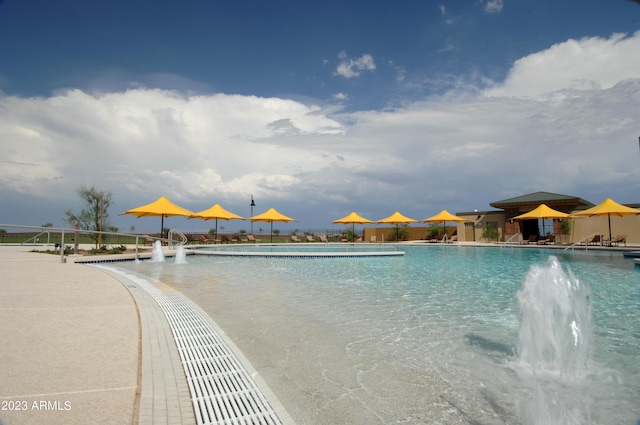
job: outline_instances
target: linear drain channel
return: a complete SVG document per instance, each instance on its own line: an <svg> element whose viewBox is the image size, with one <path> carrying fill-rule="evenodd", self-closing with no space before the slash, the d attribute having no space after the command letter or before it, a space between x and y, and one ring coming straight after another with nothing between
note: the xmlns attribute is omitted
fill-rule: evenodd
<svg viewBox="0 0 640 425"><path fill-rule="evenodd" d="M191 301L178 292L164 293L147 282L139 282L140 286L154 298L165 314L176 342L190 390L193 406L198 424L257 424L281 425L282 423L271 406L241 363L226 344L215 331L208 320L194 305Z"/></svg>

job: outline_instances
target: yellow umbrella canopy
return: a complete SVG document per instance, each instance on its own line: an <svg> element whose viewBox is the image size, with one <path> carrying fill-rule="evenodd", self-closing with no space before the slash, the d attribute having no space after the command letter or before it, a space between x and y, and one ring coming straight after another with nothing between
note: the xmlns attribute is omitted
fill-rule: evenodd
<svg viewBox="0 0 640 425"><path fill-rule="evenodd" d="M442 222L445 229L446 234L446 225L445 227L446 222L460 222L469 221L465 219L452 214L446 210L442 210L441 212L433 216L424 219L423 222Z"/></svg>
<svg viewBox="0 0 640 425"><path fill-rule="evenodd" d="M190 218L197 218L205 220L218 219L230 220L235 219L239 219L244 220L245 218L234 213L230 212L222 207L218 203L209 208L209 209L194 213Z"/></svg>
<svg viewBox="0 0 640 425"><path fill-rule="evenodd" d="M218 203L208 209L195 213L188 218L196 218L205 220L209 220L216 219L215 235L217 236L218 219L229 220L237 219L244 220L245 218L234 213L230 212L222 207Z"/></svg>
<svg viewBox="0 0 640 425"><path fill-rule="evenodd" d="M170 201L166 197L162 196L155 201L149 204L125 211L120 215L133 215L139 218L146 216L161 216L161 235L162 233L164 218L172 216L183 216L188 217L194 214L193 212L177 205Z"/></svg>
<svg viewBox="0 0 640 425"><path fill-rule="evenodd" d="M452 214L446 210L442 210L441 212L433 216L424 219L423 222L458 222L469 221L465 219Z"/></svg>
<svg viewBox="0 0 640 425"><path fill-rule="evenodd" d="M396 237L396 242L398 241L399 235L399 223L405 224L417 222L417 220L407 217L396 211L390 216L383 219L377 221L378 224L396 224L396 230L397 228Z"/></svg>
<svg viewBox="0 0 640 425"><path fill-rule="evenodd" d="M612 236L611 225L611 215L618 216L620 217L640 214L640 210L628 207L620 204L614 201L610 198L607 198L601 203L589 209L579 212L573 214L573 216L585 216L589 217L596 216L601 216L608 215L609 235L609 239L610 241Z"/></svg>
<svg viewBox="0 0 640 425"><path fill-rule="evenodd" d="M272 240L273 226L273 222L286 222L297 221L294 219L289 217L282 214L273 208L271 208L263 213L249 218L250 221L258 221L267 222L271 223L271 242Z"/></svg>
<svg viewBox="0 0 640 425"><path fill-rule="evenodd" d="M363 224L372 223L374 222L359 215L355 212L351 212L350 214L342 218L333 221L333 224L352 224L352 234L355 239L355 224Z"/></svg>
<svg viewBox="0 0 640 425"><path fill-rule="evenodd" d="M553 209L549 207L545 204L541 204L533 210L512 218L520 220L535 219L554 219L565 218L569 217L569 214L559 211Z"/></svg>
<svg viewBox="0 0 640 425"><path fill-rule="evenodd" d="M514 217L512 218L519 220L536 220L541 219L543 220L542 225L543 229L542 230L543 236L545 233L545 226L544 219L561 219L569 217L570 215L566 213L552 209L545 204L541 204L531 211Z"/></svg>
<svg viewBox="0 0 640 425"><path fill-rule="evenodd" d="M378 224L399 224L401 223L406 224L410 223L417 222L417 220L412 219L403 215L397 211L395 213L390 216L383 219L377 221Z"/></svg>
<svg viewBox="0 0 640 425"><path fill-rule="evenodd" d="M363 217L362 217L355 212L351 212L350 214L342 218L333 221L333 224L355 224L353 223L362 224L372 223L374 222L370 220Z"/></svg>

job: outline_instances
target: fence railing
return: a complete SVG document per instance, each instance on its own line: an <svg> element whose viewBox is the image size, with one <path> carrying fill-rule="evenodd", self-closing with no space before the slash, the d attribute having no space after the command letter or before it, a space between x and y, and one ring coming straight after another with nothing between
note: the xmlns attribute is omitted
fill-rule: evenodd
<svg viewBox="0 0 640 425"><path fill-rule="evenodd" d="M513 241L514 238L518 238L517 242L518 244L520 243L520 239L521 233L515 233L507 240L502 243L501 247L503 248L507 246L507 244L508 244L512 245L516 243L514 242Z"/></svg>
<svg viewBox="0 0 640 425"><path fill-rule="evenodd" d="M584 247L585 251L588 250L589 245L591 240L596 236L600 235L599 245L600 244L601 246L602 242L602 237L599 232L595 232L597 233L593 233L586 237L572 244L564 249L564 251L568 250L569 249L573 250L576 246ZM584 245L580 244L584 243Z"/></svg>
<svg viewBox="0 0 640 425"><path fill-rule="evenodd" d="M21 225L9 224L0 224L1 229L9 228L38 230L43 234L60 233L59 242L55 242L55 248L60 250L60 259L63 264L65 261L65 238L70 237L74 247L74 254L77 254L80 235L101 235L126 237L135 239L135 258L138 259L139 249L140 242L144 243L147 238L152 238L154 241L159 240L166 243L170 246L174 241L168 238L157 237L145 235L122 233L118 232L98 231L83 229L75 229ZM181 239L178 243L184 243L187 239L180 231L174 233L180 233ZM49 237L47 245L49 245L50 238Z"/></svg>

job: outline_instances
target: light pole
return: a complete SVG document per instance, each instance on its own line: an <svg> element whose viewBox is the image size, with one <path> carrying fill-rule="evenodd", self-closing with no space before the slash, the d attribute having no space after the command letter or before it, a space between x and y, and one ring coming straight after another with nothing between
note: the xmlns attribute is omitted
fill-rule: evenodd
<svg viewBox="0 0 640 425"><path fill-rule="evenodd" d="M250 205L251 209L251 215L249 216L253 217L253 208L256 206L253 197L253 195L251 195L251 201ZM252 220L250 225L251 229L251 234L253 234L253 222Z"/></svg>

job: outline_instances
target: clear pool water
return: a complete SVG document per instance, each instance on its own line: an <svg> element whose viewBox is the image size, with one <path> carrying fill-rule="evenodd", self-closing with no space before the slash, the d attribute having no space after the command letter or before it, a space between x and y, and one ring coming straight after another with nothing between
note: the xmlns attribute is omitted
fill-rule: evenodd
<svg viewBox="0 0 640 425"><path fill-rule="evenodd" d="M604 424L635 424L640 417L640 270L618 252L563 252L540 249L480 248L457 246L403 247L404 257L299 259L190 256L185 264L143 262L138 264L120 265L172 285L201 306L225 330L269 384L298 424L343 423L376 423L493 424L548 423L545 418L525 419L522 406L536 390L518 372L515 363L520 313L516 297L531 266L546 264L550 255L555 255L564 269L570 268L578 279L591 287L593 343L585 380L562 397L580 398L586 408L581 423ZM556 418L554 423L572 423L570 419Z"/></svg>

